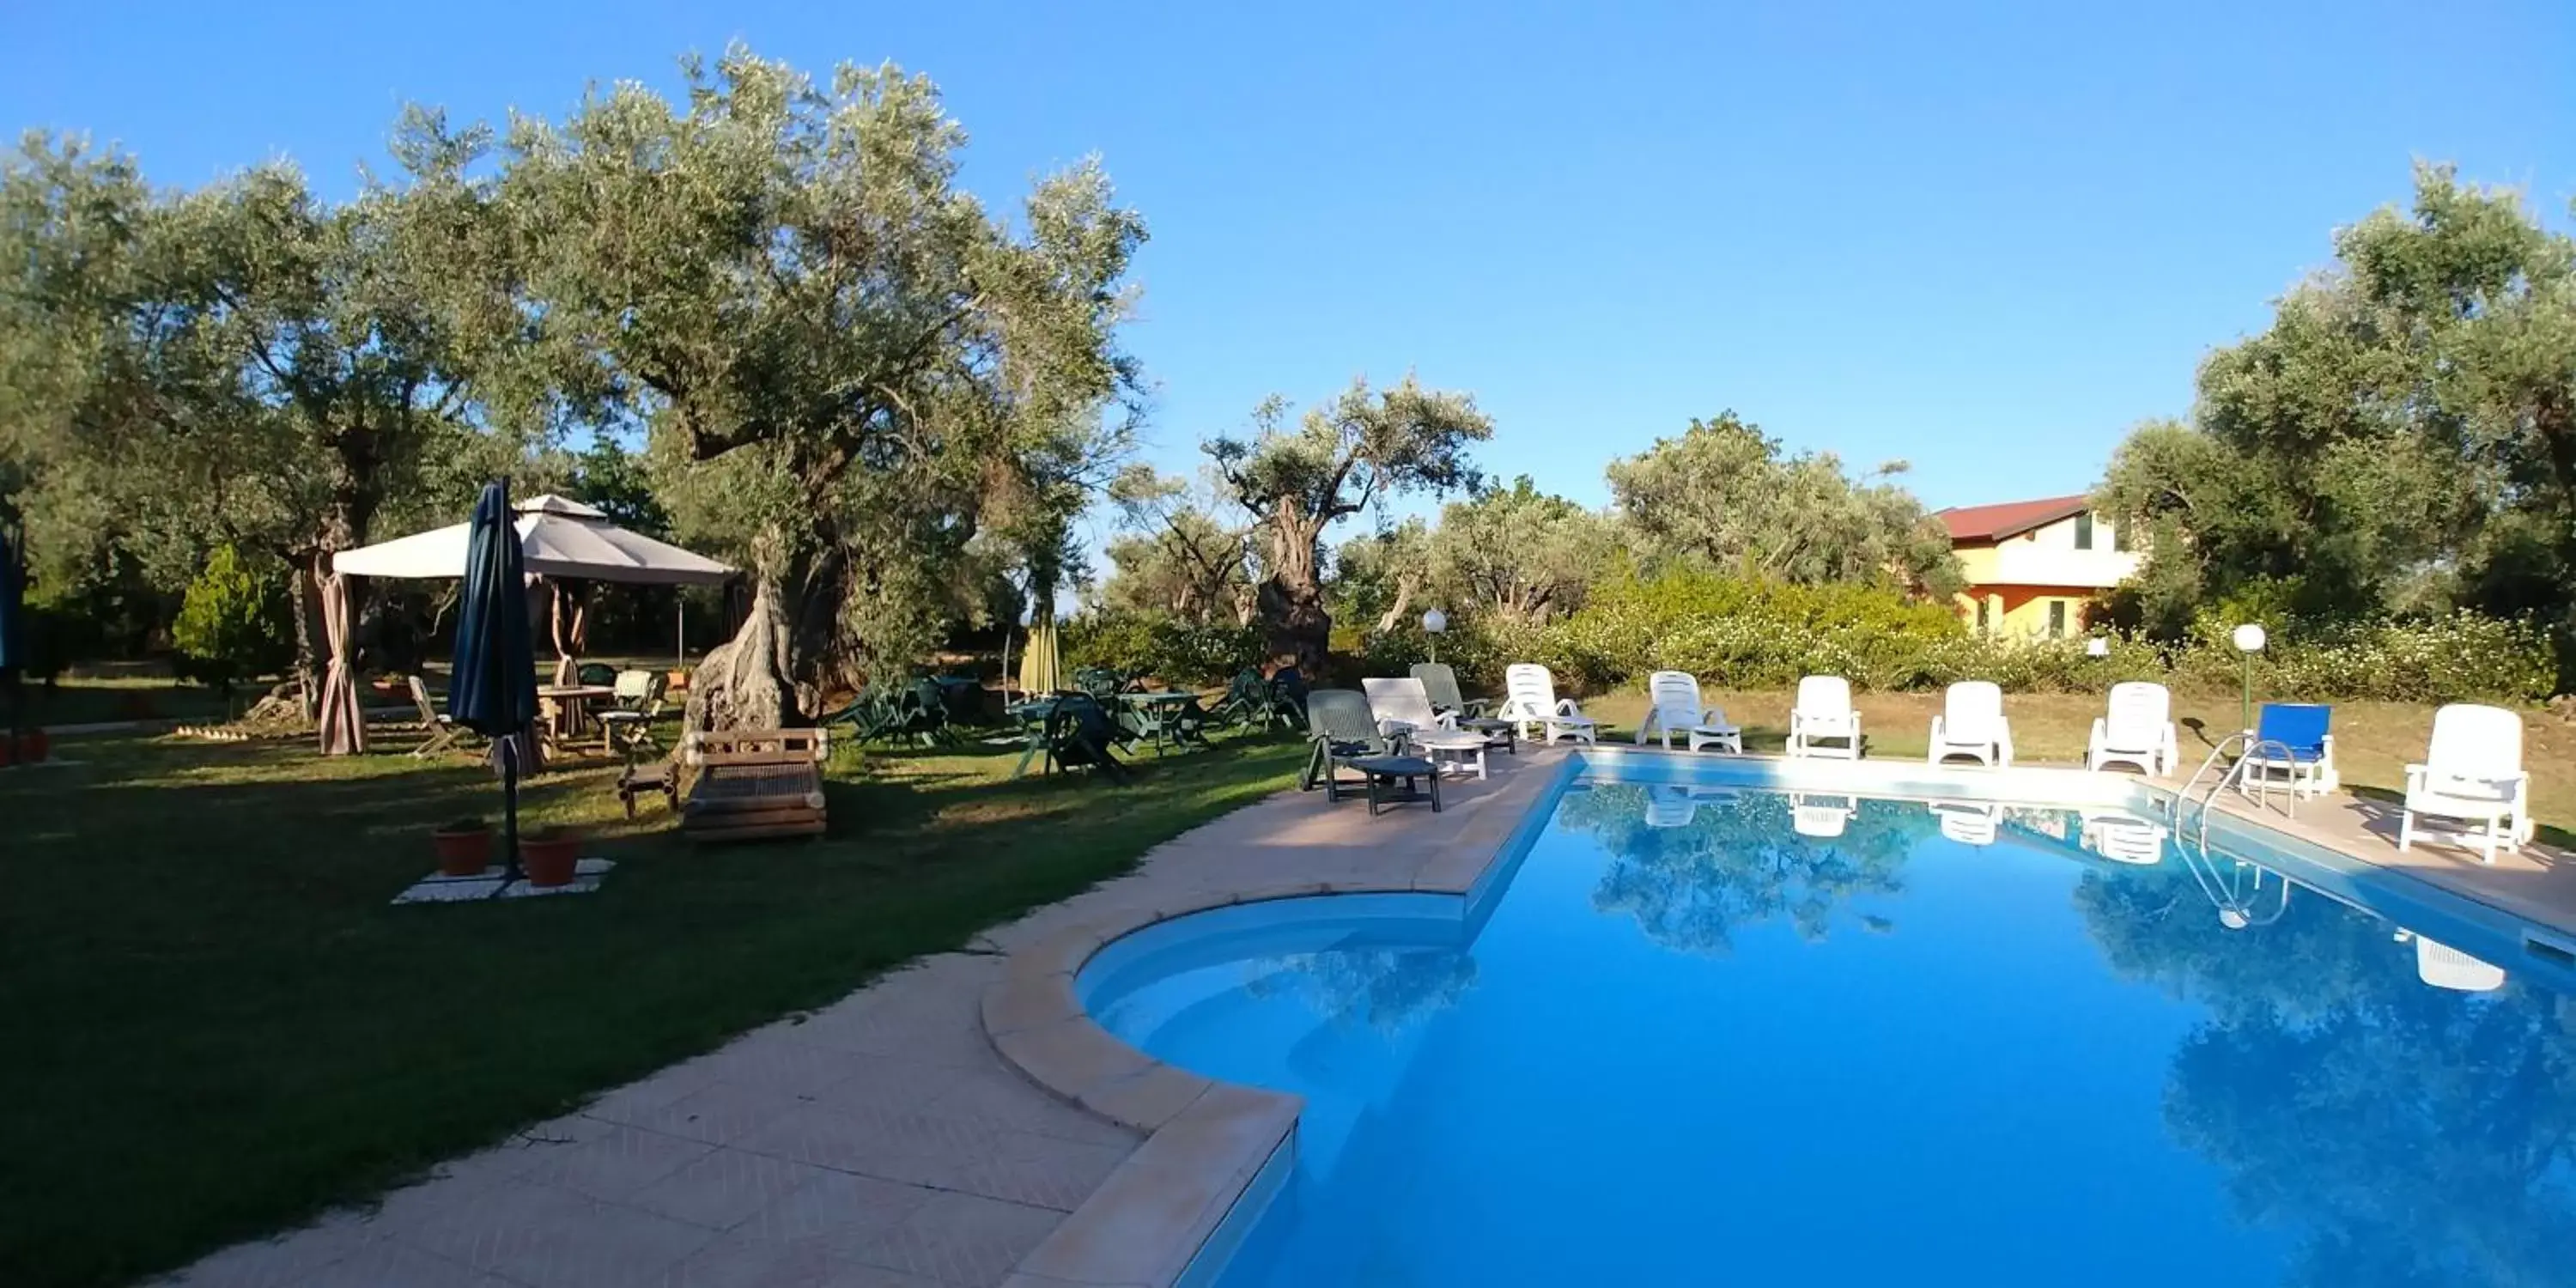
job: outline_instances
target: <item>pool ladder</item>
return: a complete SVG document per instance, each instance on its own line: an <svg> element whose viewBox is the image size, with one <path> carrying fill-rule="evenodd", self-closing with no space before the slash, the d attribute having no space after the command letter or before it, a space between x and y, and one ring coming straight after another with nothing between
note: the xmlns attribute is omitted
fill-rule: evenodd
<svg viewBox="0 0 2576 1288"><path fill-rule="evenodd" d="M2269 808L2269 776L2249 773L2267 752L2277 753L2278 760L2285 764L2292 760L2291 750L2279 740L2258 738L2253 730L2232 733L2214 746L2174 800L2173 816L2175 833L2180 838L2202 782L2214 765L2232 747L2241 748L2241 755L2213 780L2205 793L2199 796L2194 840L2205 852L2209 812L2217 797L2231 786L2253 798L2260 807ZM2297 791L2291 788L2291 808L2295 810Z"/></svg>

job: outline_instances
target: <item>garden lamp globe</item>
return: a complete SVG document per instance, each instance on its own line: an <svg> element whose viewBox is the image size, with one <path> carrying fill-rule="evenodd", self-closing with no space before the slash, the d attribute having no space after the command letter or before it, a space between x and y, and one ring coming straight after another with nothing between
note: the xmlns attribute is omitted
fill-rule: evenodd
<svg viewBox="0 0 2576 1288"><path fill-rule="evenodd" d="M2246 623L2236 627L2232 633L2232 643L2240 652L2243 658L2243 684L2241 700L2241 727L2250 735L2254 728L2251 706L2251 672L2254 655L2266 648L2267 636L2264 627L2257 623Z"/></svg>
<svg viewBox="0 0 2576 1288"><path fill-rule="evenodd" d="M1445 614L1436 607L1426 611L1422 616L1421 625L1429 638L1430 660L1436 663L1436 641L1438 636L1444 632L1448 623Z"/></svg>

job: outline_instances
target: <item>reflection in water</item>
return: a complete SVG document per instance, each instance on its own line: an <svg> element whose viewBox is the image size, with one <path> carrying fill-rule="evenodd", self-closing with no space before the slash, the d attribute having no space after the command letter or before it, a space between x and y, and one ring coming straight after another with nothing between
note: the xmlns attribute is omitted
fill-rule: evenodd
<svg viewBox="0 0 2576 1288"><path fill-rule="evenodd" d="M2205 899L2168 868L2161 874L2087 875L2075 901L2115 970L2201 1004L2210 1012L2171 1058L2165 1120L2176 1140L2222 1165L2242 1219L2304 1233L2285 1284L2351 1286L2571 1284L2576 1278L2567 1251L2576 1241L2576 1037L2558 997L2536 987L2509 988L2501 970L2415 935L2413 960L2393 949L2387 925L2323 898L2276 902L2268 919L2214 922L2199 910Z"/></svg>
<svg viewBox="0 0 2576 1288"><path fill-rule="evenodd" d="M1665 1271L1705 1264L1705 1245L1680 1211L1715 1183L1701 1147L1722 1138L1781 1175L1837 1193L1847 1177L1800 1161L1906 1147L1976 1175L2005 1175L2053 1142L1967 1131L1995 1074L1985 1060L1943 1082L1931 1053L1969 1024L2031 1039L1993 1049L2064 1076L2010 1095L2064 1109L2075 1151L2101 1163L2106 1231L2211 1256L2209 1283L2314 1288L2468 1288L2576 1284L2576 1003L2546 990L2540 967L2505 971L2231 857L2199 853L2137 816L1596 783L1562 797L1550 827L1595 841L1532 852L1553 881L1517 881L1485 930L1486 976L1463 950L1340 936L1309 952L1263 943L1247 994L1269 1007L1231 1030L1201 1012L1170 1025L1218 1070L1309 1094L1297 1204L1272 1275L1255 1262L1228 1284L1577 1282L1574 1268L1489 1259L1479 1279L1449 1274L1498 1240L1518 1255L1555 1249L1545 1218L1576 1210L1597 1229L1650 1208L1632 1241L1622 1265ZM1491 1142L1527 1127L1527 1105L1577 1102L1606 1091L1568 1123L1651 1124L1671 1137L1641 1147L1615 1129L1572 1131L1546 1148ZM2014 1236L2077 1264L2101 1247L2025 1220ZM1906 917L1908 935L1884 943L1848 935L1853 899L1871 911ZM1734 1191L1735 1218L1794 1225L1802 1213L1763 1210L1760 1186ZM1737 1106L1792 1101L1810 1112L1777 1132ZM2104 1264L2096 1284L2202 1282ZM1589 1203L1599 1176L1635 1177L1638 1190ZM1740 1059L1748 1031L1780 1039L1756 1065ZM1917 1282L1969 1264L1927 1252ZM1802 834L1800 810L1831 818L1836 836ZM2067 865L2015 861L2013 850L2053 852ZM1807 943L1749 930L1786 921ZM1176 994L1194 1006L1223 1000L1203 986ZM1805 1282L1873 1282L1826 1269ZM1704 1070L1738 1075L1712 1097ZM1840 908L1846 935L1825 940Z"/></svg>
<svg viewBox="0 0 2576 1288"><path fill-rule="evenodd" d="M2163 824L2119 811L2086 810L2081 813L2080 840L2084 848L2110 861L2151 867L2160 862L2169 830Z"/></svg>
<svg viewBox="0 0 2576 1288"><path fill-rule="evenodd" d="M2395 937L2398 942L2413 941L2416 952L2418 977L2425 983L2434 987L2463 992L2490 992L2502 988L2508 977L2503 969L2462 951L2401 929Z"/></svg>
<svg viewBox="0 0 2576 1288"><path fill-rule="evenodd" d="M1791 793L1792 829L1799 835L1817 838L1833 838L1841 836L1858 809L1857 798L1845 795L1825 795L1810 793Z"/></svg>
<svg viewBox="0 0 2576 1288"><path fill-rule="evenodd" d="M2004 816L2004 806L1995 802L1935 801L1927 803L1929 811L1937 821L1939 831L1944 837L1962 844L1980 847L1992 845L1999 838Z"/></svg>
<svg viewBox="0 0 2576 1288"><path fill-rule="evenodd" d="M1476 983L1476 961L1462 949L1357 945L1263 959L1244 988L1256 998L1296 997L1314 1014L1336 1027L1362 1026L1387 1034L1397 1034L1459 1001Z"/></svg>
<svg viewBox="0 0 2576 1288"><path fill-rule="evenodd" d="M1897 872L1909 850L1931 831L1921 811L1891 802L1862 803L1849 796L1787 796L1770 793L1705 794L1694 800L1688 824L1675 826L1658 806L1660 786L1602 783L1564 797L1558 807L1557 826L1594 835L1610 858L1592 899L1595 909L1630 914L1649 938L1669 947L1696 953L1724 952L1736 928L1786 915L1806 938L1822 938L1835 905L1854 894L1900 892ZM1790 825L1807 811L1833 820L1833 832L1822 838Z"/></svg>
<svg viewBox="0 0 2576 1288"><path fill-rule="evenodd" d="M2197 844L2176 846L2177 855L2206 898L2217 908L2219 925L2229 930L2242 930L2278 921L2289 910L2292 882L2254 863L2219 854Z"/></svg>

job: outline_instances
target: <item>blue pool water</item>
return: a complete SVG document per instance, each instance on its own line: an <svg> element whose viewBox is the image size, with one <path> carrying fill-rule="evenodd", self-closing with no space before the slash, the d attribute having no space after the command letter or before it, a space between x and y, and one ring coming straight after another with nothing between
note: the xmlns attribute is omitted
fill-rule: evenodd
<svg viewBox="0 0 2576 1288"><path fill-rule="evenodd" d="M1585 780L1566 791L1501 894L1471 909L1439 896L1362 896L1232 908L1155 928L1107 950L1081 980L1093 1016L1128 1041L1184 1068L1305 1095L1295 1168L1219 1275L1224 1288L1600 1284L2429 1285L2576 1285L2576 1011L2499 940L2463 944L2516 968L2498 987L2482 962L2445 962L2380 920L2253 866L2185 858L2136 819L1903 801L1804 802L1771 793Z"/></svg>

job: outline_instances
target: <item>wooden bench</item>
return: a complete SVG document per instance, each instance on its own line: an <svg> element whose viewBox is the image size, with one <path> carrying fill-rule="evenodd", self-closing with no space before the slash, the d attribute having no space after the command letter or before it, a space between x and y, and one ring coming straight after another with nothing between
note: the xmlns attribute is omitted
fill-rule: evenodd
<svg viewBox="0 0 2576 1288"><path fill-rule="evenodd" d="M825 832L826 816L819 766L828 754L828 735L820 729L689 732L683 745L683 760L697 772L682 808L682 831L695 841L727 841L786 836L815 836Z"/></svg>

